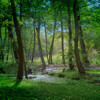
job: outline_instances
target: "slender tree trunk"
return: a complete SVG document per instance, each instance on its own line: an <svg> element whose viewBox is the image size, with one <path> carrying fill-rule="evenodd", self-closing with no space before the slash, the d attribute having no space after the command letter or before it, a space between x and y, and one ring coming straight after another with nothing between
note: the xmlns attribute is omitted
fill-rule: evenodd
<svg viewBox="0 0 100 100"><path fill-rule="evenodd" d="M70 5L68 3L67 7L68 5L68 23L69 35L69 64L70 70L74 70L74 66L72 58L73 57L73 53L71 52L73 52L72 41L72 36L71 23L71 16Z"/></svg>
<svg viewBox="0 0 100 100"><path fill-rule="evenodd" d="M6 43L7 35L7 27L5 25L5 36L4 40ZM8 61L9 49L9 38L8 40L8 45L7 52L7 56L6 61Z"/></svg>
<svg viewBox="0 0 100 100"><path fill-rule="evenodd" d="M0 48L1 49L0 52L1 50L0 56L0 58L3 62L4 60L4 56L2 48ZM1 29L1 25L0 28L0 40L2 44L2 40Z"/></svg>
<svg viewBox="0 0 100 100"><path fill-rule="evenodd" d="M48 62L48 55L47 44L47 34L46 27L46 23L44 21L45 32L45 36L46 46L46 50L47 60Z"/></svg>
<svg viewBox="0 0 100 100"><path fill-rule="evenodd" d="M85 73L85 70L83 66L79 55L78 44L79 28L79 15L78 17L79 6L77 0L74 0L73 10L74 14L75 24L75 46L74 44L75 48L75 54L76 62L78 69L79 73L81 74Z"/></svg>
<svg viewBox="0 0 100 100"><path fill-rule="evenodd" d="M15 61L16 59L16 63L20 63L18 61L19 57L19 53L18 48L14 39L13 37L12 45L14 54Z"/></svg>
<svg viewBox="0 0 100 100"><path fill-rule="evenodd" d="M11 40L12 40L11 44L13 49L14 55L16 62L17 64L18 62L19 57L18 54L18 49L15 41L13 35L11 25L10 23L8 26L8 35Z"/></svg>
<svg viewBox="0 0 100 100"><path fill-rule="evenodd" d="M28 77L27 72L25 59L24 60L24 68L25 74L25 78L28 79Z"/></svg>
<svg viewBox="0 0 100 100"><path fill-rule="evenodd" d="M25 64L24 52L23 53L23 65L25 73L25 78L28 79L27 73L26 62ZM20 21L22 21L22 1L24 0L20 0ZM20 27L20 33L22 29L22 24Z"/></svg>
<svg viewBox="0 0 100 100"><path fill-rule="evenodd" d="M7 29L5 25L5 33L4 42L6 42L7 36Z"/></svg>
<svg viewBox="0 0 100 100"><path fill-rule="evenodd" d="M9 55L9 38L8 40L8 45L7 52L7 56L6 60L8 61Z"/></svg>
<svg viewBox="0 0 100 100"><path fill-rule="evenodd" d="M19 62L18 73L17 78L18 80L22 80L23 76L23 69L24 59L23 50L23 46L21 38L21 33L20 29L17 18L15 6L14 1L15 0L11 0L12 14L14 22L15 29L17 36L18 45L19 49Z"/></svg>
<svg viewBox="0 0 100 100"><path fill-rule="evenodd" d="M63 30L63 22L61 17L61 40L62 52L62 63L65 64L65 60L64 51L64 43Z"/></svg>
<svg viewBox="0 0 100 100"><path fill-rule="evenodd" d="M29 48L27 56L27 61L31 60L30 59L30 48Z"/></svg>
<svg viewBox="0 0 100 100"><path fill-rule="evenodd" d="M85 66L89 66L89 62L87 54L85 49L85 45L83 37L82 29L80 25L80 42L82 53L83 58L83 62Z"/></svg>
<svg viewBox="0 0 100 100"><path fill-rule="evenodd" d="M33 47L32 58L31 62L33 63L34 56L35 50L36 37L35 26L35 19L34 22L34 43Z"/></svg>
<svg viewBox="0 0 100 100"><path fill-rule="evenodd" d="M45 72L46 66L43 55L42 50L40 38L40 19L39 17L38 24L38 28L36 28L37 32L37 36L38 44L39 52L41 59L43 68L43 72Z"/></svg>
<svg viewBox="0 0 100 100"><path fill-rule="evenodd" d="M30 53L31 49L29 48L27 55L27 60L29 61L31 58ZM29 45L31 45L28 47L31 47L32 43L32 38L31 36L31 41Z"/></svg>
<svg viewBox="0 0 100 100"><path fill-rule="evenodd" d="M52 64L52 56L53 48L55 36L56 23L56 19L55 18L54 29L52 41L50 48L49 55L49 64Z"/></svg>

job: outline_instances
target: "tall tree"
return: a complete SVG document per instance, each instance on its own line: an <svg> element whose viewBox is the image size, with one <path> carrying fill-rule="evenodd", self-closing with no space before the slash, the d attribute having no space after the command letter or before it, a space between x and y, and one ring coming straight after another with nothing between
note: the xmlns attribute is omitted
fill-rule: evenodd
<svg viewBox="0 0 100 100"><path fill-rule="evenodd" d="M54 43L55 35L56 23L56 19L55 17L54 24L54 29L53 33L52 42L50 47L49 56L49 64L52 64L52 55Z"/></svg>
<svg viewBox="0 0 100 100"><path fill-rule="evenodd" d="M64 42L63 29L63 21L61 17L61 40L62 52L62 63L65 64L65 60L64 51Z"/></svg>
<svg viewBox="0 0 100 100"><path fill-rule="evenodd" d="M75 41L74 39L75 43L74 45L75 53L76 62L78 69L79 73L81 74L85 73L85 70L82 64L79 53L78 46L79 30L79 14L78 16L79 9L79 5L77 0L74 0L73 6L73 10L75 23Z"/></svg>
<svg viewBox="0 0 100 100"><path fill-rule="evenodd" d="M24 55L24 51L23 54L23 66L24 64L23 68L24 66L25 78L28 79L26 66ZM22 6L23 0L20 0L20 21L22 21ZM20 33L22 30L22 25L20 25Z"/></svg>
<svg viewBox="0 0 100 100"><path fill-rule="evenodd" d="M36 40L36 36L35 27L36 29L35 24L35 18L33 23L34 25L34 40L33 49L31 62L33 63L34 56L35 52L35 46Z"/></svg>
<svg viewBox="0 0 100 100"><path fill-rule="evenodd" d="M12 40L11 44L13 49L14 55L16 62L17 64L18 62L19 57L18 54L18 48L14 39L12 31L12 25L10 24L8 24L8 35L10 40Z"/></svg>
<svg viewBox="0 0 100 100"><path fill-rule="evenodd" d="M81 26L79 27L80 29L80 42L82 53L83 59L83 63L85 66L89 66L89 62L88 57L86 51L85 43L84 42L82 30Z"/></svg>
<svg viewBox="0 0 100 100"><path fill-rule="evenodd" d="M16 10L14 2L14 0L10 0L11 2L12 14L14 23L15 29L17 36L18 45L19 51L19 60L18 73L17 78L18 80L22 80L23 76L23 69L24 59L23 50L23 46L21 37L21 33L20 29L17 18Z"/></svg>
<svg viewBox="0 0 100 100"><path fill-rule="evenodd" d="M72 40L72 36L71 23L71 12L70 7L70 3L69 1L67 6L68 12L68 24L69 36L69 64L70 70L73 70L74 68L73 60L72 59L73 55L72 51L73 53Z"/></svg>
<svg viewBox="0 0 100 100"><path fill-rule="evenodd" d="M40 16L38 19L38 27L36 28L37 32L37 36L38 44L39 52L41 59L43 68L43 72L45 72L46 66L43 55L42 50L40 38Z"/></svg>
<svg viewBox="0 0 100 100"><path fill-rule="evenodd" d="M44 21L45 33L45 37L46 45L46 49L47 61L48 59L48 53L47 42L47 34L46 23Z"/></svg>
<svg viewBox="0 0 100 100"><path fill-rule="evenodd" d="M0 58L3 62L4 60L4 56L2 48L0 48L1 49L0 52ZM2 44L2 39L1 28L1 24L0 26L0 41Z"/></svg>

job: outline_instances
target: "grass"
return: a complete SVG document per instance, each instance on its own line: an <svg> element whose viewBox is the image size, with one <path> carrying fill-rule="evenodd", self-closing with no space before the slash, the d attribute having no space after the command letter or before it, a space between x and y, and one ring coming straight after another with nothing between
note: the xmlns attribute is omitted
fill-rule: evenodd
<svg viewBox="0 0 100 100"><path fill-rule="evenodd" d="M86 72L93 74L100 74L100 69L95 69L97 70L89 70Z"/></svg>
<svg viewBox="0 0 100 100"><path fill-rule="evenodd" d="M16 85L16 80L15 78L7 77L0 77L0 100L100 100L100 85L96 85L91 83L94 81L100 81L100 74L98 74L100 71L100 70L95 70L93 74L93 70L89 70L91 71L86 71L90 73L83 77L78 74L77 71L67 71L63 73L61 73L68 77L65 77L66 82L58 84L59 83L51 83L29 80L22 79L24 80ZM80 80L75 80L71 79L74 77L80 77Z"/></svg>

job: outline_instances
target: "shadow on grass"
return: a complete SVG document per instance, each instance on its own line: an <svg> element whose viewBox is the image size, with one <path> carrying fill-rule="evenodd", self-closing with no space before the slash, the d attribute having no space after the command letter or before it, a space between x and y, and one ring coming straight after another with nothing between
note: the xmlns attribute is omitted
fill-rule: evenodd
<svg viewBox="0 0 100 100"><path fill-rule="evenodd" d="M21 80L16 80L15 84L11 87L18 87L18 84L19 86L22 81L23 80Z"/></svg>
<svg viewBox="0 0 100 100"><path fill-rule="evenodd" d="M35 86L34 82L29 85L27 85L23 84L23 85L16 88L7 86L4 86L0 87L0 100L64 100L62 99L67 100L84 100L82 99L87 100L100 100L100 88L98 87L94 87L96 86L91 87L91 86L87 84L87 86L84 82L84 84L76 82L77 81L69 81L68 83L64 85L60 84L48 83L41 82L36 85ZM18 86L20 83L21 82L16 82L15 86ZM76 90L78 89L74 87L77 87L78 85L79 90ZM86 89L89 88L88 90ZM96 91L95 93L93 92ZM84 94L84 98L83 96ZM84 88L85 87L87 88Z"/></svg>
<svg viewBox="0 0 100 100"><path fill-rule="evenodd" d="M49 97L53 100L53 99L52 95L50 95L46 92L48 91L46 91L42 88L41 90L39 87L35 86L34 87L32 86L28 86L18 87L18 85L22 82L17 81L12 87L6 86L4 86L0 87L0 100L45 100Z"/></svg>

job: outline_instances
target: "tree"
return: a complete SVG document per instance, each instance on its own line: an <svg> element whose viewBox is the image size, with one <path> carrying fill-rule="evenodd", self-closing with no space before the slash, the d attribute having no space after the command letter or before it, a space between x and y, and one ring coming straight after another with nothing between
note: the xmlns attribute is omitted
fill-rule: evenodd
<svg viewBox="0 0 100 100"><path fill-rule="evenodd" d="M24 55L24 51L23 53L23 65L25 73L25 78L28 79L26 66ZM22 21L22 1L20 0L20 21ZM20 25L20 33L22 29L22 25Z"/></svg>
<svg viewBox="0 0 100 100"><path fill-rule="evenodd" d="M54 24L54 28L52 40L49 53L49 64L52 64L52 55L54 43L55 35L56 23L56 19L55 17Z"/></svg>
<svg viewBox="0 0 100 100"><path fill-rule="evenodd" d="M47 45L47 32L46 27L46 23L44 21L45 33L45 37L46 45L46 49L47 61L48 59L48 51L47 48L48 50Z"/></svg>
<svg viewBox="0 0 100 100"><path fill-rule="evenodd" d="M3 62L4 60L4 56L2 48L1 47L0 54L0 58ZM1 29L1 24L0 26L0 42L2 42L2 38Z"/></svg>
<svg viewBox="0 0 100 100"><path fill-rule="evenodd" d="M12 45L11 43L13 49L14 55L16 62L17 64L18 62L19 57L18 53L18 49L15 41L13 36L12 29L12 25L10 24L8 24L8 35L12 42L11 41Z"/></svg>
<svg viewBox="0 0 100 100"><path fill-rule="evenodd" d="M86 51L85 47L86 49L83 37L82 29L80 25L79 29L80 27L80 42L82 53L83 58L83 62L85 66L89 66L89 62L88 57Z"/></svg>
<svg viewBox="0 0 100 100"><path fill-rule="evenodd" d="M17 18L16 10L14 2L14 0L10 0L11 2L12 13L14 24L17 37L18 46L19 50L19 60L18 73L17 78L18 80L22 80L23 76L23 71L24 57L23 50L23 46L21 38L21 33L20 29Z"/></svg>
<svg viewBox="0 0 100 100"><path fill-rule="evenodd" d="M70 70L73 70L74 68L73 59L72 61L73 53L72 40L72 36L71 23L71 12L70 7L70 3L69 1L67 6L68 12L68 24L69 36L69 64Z"/></svg>
<svg viewBox="0 0 100 100"><path fill-rule="evenodd" d="M63 21L61 17L61 40L62 52L62 63L65 64L65 60L64 51L64 42L63 29ZM61 16L62 16L62 15L61 14Z"/></svg>
<svg viewBox="0 0 100 100"><path fill-rule="evenodd" d="M39 53L41 58L43 69L42 69L44 74L46 67L46 66L43 56L41 44L40 37L40 18L39 16L38 23L38 27L36 28L37 32L37 37L38 43Z"/></svg>
<svg viewBox="0 0 100 100"><path fill-rule="evenodd" d="M34 42L33 49L31 62L33 62L35 50L35 46L36 40L36 36L35 27L36 29L35 24L35 18L34 21Z"/></svg>
<svg viewBox="0 0 100 100"><path fill-rule="evenodd" d="M78 46L79 30L79 18L78 14L79 10L79 5L77 1L78 0L74 0L73 6L73 10L75 23L75 38L74 42L75 42L74 46L75 52L76 64L77 64L78 70L80 74L84 74L85 72L85 70L82 64L79 53Z"/></svg>

